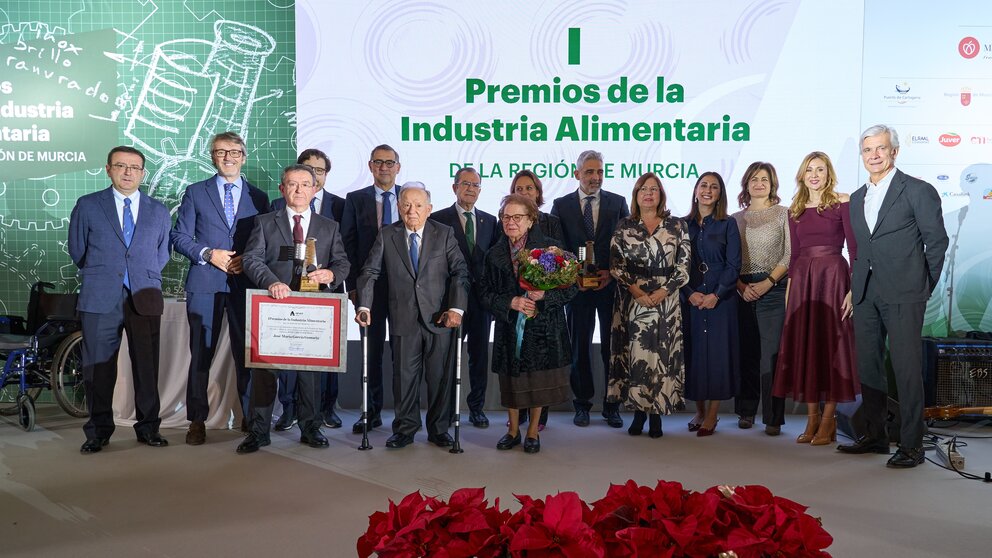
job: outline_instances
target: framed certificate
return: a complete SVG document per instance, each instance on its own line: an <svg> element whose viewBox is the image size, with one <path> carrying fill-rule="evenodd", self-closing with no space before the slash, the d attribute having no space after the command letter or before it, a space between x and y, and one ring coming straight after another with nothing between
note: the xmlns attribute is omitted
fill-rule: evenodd
<svg viewBox="0 0 992 558"><path fill-rule="evenodd" d="M347 363L347 340L348 298L343 294L294 292L287 298L280 300L273 299L266 290L248 289L246 305L245 359L247 367L328 372L345 372Z"/></svg>

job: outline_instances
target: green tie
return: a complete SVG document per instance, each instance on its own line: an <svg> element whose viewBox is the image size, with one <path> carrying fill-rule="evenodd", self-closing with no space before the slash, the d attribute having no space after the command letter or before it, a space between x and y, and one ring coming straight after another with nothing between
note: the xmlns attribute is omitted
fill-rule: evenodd
<svg viewBox="0 0 992 558"><path fill-rule="evenodd" d="M470 254L473 253L475 245L475 235L473 218L473 214L469 211L462 212L466 219L465 232L468 249Z"/></svg>

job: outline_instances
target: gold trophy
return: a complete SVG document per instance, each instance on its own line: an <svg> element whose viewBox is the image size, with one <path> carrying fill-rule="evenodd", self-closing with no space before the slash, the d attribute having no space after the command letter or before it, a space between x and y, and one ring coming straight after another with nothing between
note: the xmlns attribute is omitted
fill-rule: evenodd
<svg viewBox="0 0 992 558"><path fill-rule="evenodd" d="M299 292L318 292L321 284L309 278L308 273L317 269L316 261L315 238L311 237L306 239L305 252L301 274Z"/></svg>
<svg viewBox="0 0 992 558"><path fill-rule="evenodd" d="M579 287L587 289L594 289L600 287L600 280L595 260L594 241L586 241L586 245L578 248L579 253L578 256L582 261L582 265L578 280Z"/></svg>

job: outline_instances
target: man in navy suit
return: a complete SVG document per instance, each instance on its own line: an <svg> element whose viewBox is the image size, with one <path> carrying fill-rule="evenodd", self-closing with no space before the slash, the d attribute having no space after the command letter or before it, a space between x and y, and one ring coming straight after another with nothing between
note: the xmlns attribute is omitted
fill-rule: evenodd
<svg viewBox="0 0 992 558"><path fill-rule="evenodd" d="M426 425L429 441L439 447L449 447L454 443L449 433L452 369L450 365L452 336L451 328L458 327L468 303L469 277L467 266L451 228L428 219L432 208L429 191L406 187L400 195L399 206L403 221L383 227L370 252L358 280L358 309L355 320L363 327L370 326L376 302L375 285L388 276L387 301L393 362L393 392L395 404L395 417L392 424L393 434L386 442L386 448L399 449L411 444L422 423L420 417L420 383L426 379L428 394Z"/></svg>
<svg viewBox="0 0 992 558"><path fill-rule="evenodd" d="M927 302L939 279L949 241L943 222L940 196L932 185L902 172L894 165L900 148L896 130L884 125L875 125L864 131L860 139L863 165L869 173L869 180L850 196L850 221L857 243L857 259L852 262L852 299L855 306L853 315L857 357L862 390L862 408L866 422L866 434L854 443L837 446L840 452L858 454L873 453L890 454L886 427L888 384L884 362L886 340L889 346L901 418L899 448L886 464L894 468L911 468L924 462L923 440L925 432L921 334Z"/></svg>
<svg viewBox="0 0 992 558"><path fill-rule="evenodd" d="M574 396L575 415L573 422L578 426L587 426L590 421L589 414L595 392L591 364L591 350L596 318L598 314L600 333L600 350L605 378L609 379L610 337L615 287L610 274L610 242L619 222L630 214L623 196L601 190L604 173L602 153L589 150L579 154L574 175L579 182L577 191L554 200L551 214L559 218L562 225L566 249L577 254L579 246L585 246L588 240L594 241L594 254L601 286L594 289L582 289L565 309L571 335L573 358L571 384ZM617 404L607 404L604 392L602 415L610 427L619 428L624 425Z"/></svg>
<svg viewBox="0 0 992 558"><path fill-rule="evenodd" d="M485 255L496 240L498 230L496 217L475 208L481 189L481 178L478 172L468 166L456 172L452 188L456 197L456 203L432 214L430 219L451 227L468 267L472 290L483 274ZM475 427L484 428L490 424L483 410L488 378L488 351L492 317L479 302L478 296L471 296L463 320L462 333L468 340L468 357L470 388L467 399L469 410L469 420ZM457 363L456 359L452 357L452 364Z"/></svg>
<svg viewBox="0 0 992 558"><path fill-rule="evenodd" d="M294 245L302 244L306 238L315 238L317 269L308 273L308 277L320 284L322 290L333 291L347 275L350 267L341 239L338 222L313 213L309 204L317 190L313 170L305 165L297 164L284 168L279 188L286 202L283 208L257 218L244 253L244 271L252 282L266 289L273 299L283 299L299 288L300 276L293 258ZM253 369L252 410L249 436L236 448L239 454L251 453L270 443L269 432L276 391L276 377L272 370ZM321 419L319 415L319 379L316 372L297 372L299 400L299 427L301 431L300 442L315 448L328 447L328 441L320 431Z"/></svg>
<svg viewBox="0 0 992 558"><path fill-rule="evenodd" d="M254 287L242 272L242 255L256 215L267 212L269 204L268 195L241 178L241 170L247 157L246 147L242 138L234 132L223 132L212 138L210 153L218 174L188 186L185 191L171 235L174 248L191 261L185 285L191 356L187 388L187 417L191 422L186 438L186 444L199 445L205 443L205 422L209 414L208 389L209 373L223 317L227 317L243 417L249 417L249 389L250 375L244 364L245 289ZM246 423L243 419L242 430L246 430Z"/></svg>
<svg viewBox="0 0 992 558"><path fill-rule="evenodd" d="M169 231L171 220L168 209L160 202L138 190L144 174L145 155L132 147L119 146L111 150L105 167L112 187L80 197L71 214L68 242L68 252L79 269L81 285L78 303L83 335L82 356L84 386L89 417L83 428L87 439L80 449L83 454L95 453L107 445L115 429L112 405L122 330L127 331L134 384L137 421L134 427L138 441L157 448L169 444L160 434L160 401L158 392L160 323L164 307L161 286L162 270L169 260Z"/></svg>
<svg viewBox="0 0 992 558"><path fill-rule="evenodd" d="M347 280L347 288L350 294L356 291L358 277L367 259L381 227L399 222L398 197L401 190L396 184L396 178L401 166L397 151L388 145L379 145L372 150L368 166L373 178L372 185L347 194L341 222L341 230L352 271ZM387 302L388 292L388 279L384 276L374 283L374 305L371 309L372 320L367 330L368 342L367 358L369 399L368 404L368 425L370 429L383 425L380 415L383 404L383 355L389 309ZM361 419L352 426L354 433L362 433L362 423ZM352 301L357 303L357 298L352 294Z"/></svg>
<svg viewBox="0 0 992 558"><path fill-rule="evenodd" d="M345 200L337 195L324 190L327 174L331 168L331 160L322 150L311 148L300 153L296 163L308 166L313 170L316 182L316 194L310 202L311 210L340 224ZM278 431L289 430L297 422L296 411L297 396L296 391L297 372L285 371L278 374L279 389L279 400L283 407L283 413L273 428ZM324 425L330 428L339 428L343 424L334 409L338 393L338 374L321 374L321 404L320 411ZM270 210L277 211L287 206L284 198L280 197L273 200ZM343 292L343 282L335 292Z"/></svg>

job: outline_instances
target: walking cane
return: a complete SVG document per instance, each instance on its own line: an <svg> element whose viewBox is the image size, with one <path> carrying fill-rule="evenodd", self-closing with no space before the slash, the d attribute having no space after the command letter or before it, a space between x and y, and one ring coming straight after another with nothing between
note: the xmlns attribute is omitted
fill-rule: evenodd
<svg viewBox="0 0 992 558"><path fill-rule="evenodd" d="M457 339L456 344L457 353L456 358L455 385L455 409L454 432L454 441L449 453L458 454L463 453L460 443L460 399L461 377L462 349L462 333L460 325L456 330Z"/></svg>
<svg viewBox="0 0 992 558"><path fill-rule="evenodd" d="M371 445L368 438L368 414L367 410L368 400L368 373L367 350L367 326L361 326L360 331L362 342L362 407L361 420L363 427L363 436L361 444L357 449L364 451L372 449Z"/></svg>

